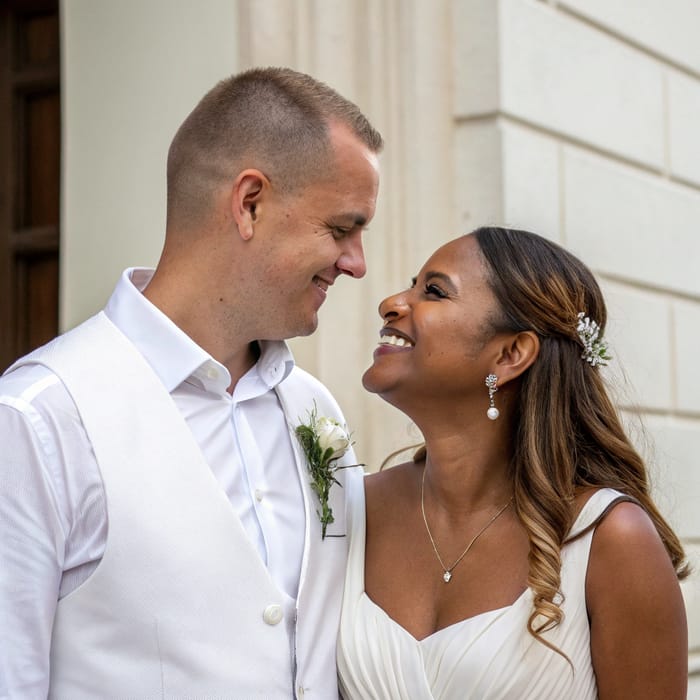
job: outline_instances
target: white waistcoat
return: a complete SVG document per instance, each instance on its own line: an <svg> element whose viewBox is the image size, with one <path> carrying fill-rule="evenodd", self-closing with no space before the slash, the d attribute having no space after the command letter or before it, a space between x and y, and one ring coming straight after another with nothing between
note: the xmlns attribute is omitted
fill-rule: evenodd
<svg viewBox="0 0 700 700"><path fill-rule="evenodd" d="M328 536L323 542L304 460L293 437L306 507L306 540L297 605L275 586L167 391L140 354L102 312L18 363L40 363L59 375L74 400L94 450L104 484L108 515L108 539L103 559L87 582L58 602L52 638L50 698L57 700L144 700L159 699L218 700L287 699L293 696L323 700L337 697L335 647L348 538ZM342 418L325 387L297 368L277 389L291 431L316 403L319 414ZM336 519L328 534L345 535L345 496L362 486L358 468L338 471L345 488L333 487L330 500Z"/></svg>

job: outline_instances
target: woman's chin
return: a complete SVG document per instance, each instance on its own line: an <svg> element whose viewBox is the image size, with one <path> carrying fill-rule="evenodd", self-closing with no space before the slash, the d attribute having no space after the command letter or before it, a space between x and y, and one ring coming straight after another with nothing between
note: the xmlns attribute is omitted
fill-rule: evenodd
<svg viewBox="0 0 700 700"><path fill-rule="evenodd" d="M379 371L373 365L365 371L362 377L362 384L366 391L377 395L391 405L396 405L398 382L396 378L390 378L384 375Z"/></svg>
<svg viewBox="0 0 700 700"><path fill-rule="evenodd" d="M374 367L370 366L364 373L361 380L363 386L368 392L373 393L378 393L378 390L376 386L375 377L373 371Z"/></svg>
<svg viewBox="0 0 700 700"><path fill-rule="evenodd" d="M365 371L362 377L362 385L368 392L382 395L386 392L391 391L395 384L395 379L387 376L386 372L382 372L374 363Z"/></svg>

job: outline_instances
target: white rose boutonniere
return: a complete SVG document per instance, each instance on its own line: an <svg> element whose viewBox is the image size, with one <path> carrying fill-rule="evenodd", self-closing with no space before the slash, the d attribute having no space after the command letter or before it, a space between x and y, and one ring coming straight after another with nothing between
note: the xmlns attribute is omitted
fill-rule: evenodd
<svg viewBox="0 0 700 700"><path fill-rule="evenodd" d="M311 477L310 486L319 499L321 510L316 511L322 526L322 539L325 539L327 526L334 522L333 512L329 505L330 488L335 484L342 486L335 477L335 472L345 467L338 466L337 462L347 451L352 443L347 428L334 419L322 416L318 418L315 405L313 410L309 412L309 419L307 423L300 423L295 431L304 452ZM361 465L346 465L350 466L363 466Z"/></svg>
<svg viewBox="0 0 700 700"><path fill-rule="evenodd" d="M333 419L325 417L320 417L316 422L316 428L319 446L324 454L330 454L329 459L339 459L345 454L351 443L350 438L345 428Z"/></svg>

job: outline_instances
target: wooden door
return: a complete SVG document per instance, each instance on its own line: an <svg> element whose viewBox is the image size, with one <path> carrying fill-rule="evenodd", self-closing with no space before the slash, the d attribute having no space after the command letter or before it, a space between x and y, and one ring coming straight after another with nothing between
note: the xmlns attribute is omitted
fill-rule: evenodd
<svg viewBox="0 0 700 700"><path fill-rule="evenodd" d="M58 0L0 0L0 372L15 359L55 336L58 328L60 145L60 69Z"/></svg>

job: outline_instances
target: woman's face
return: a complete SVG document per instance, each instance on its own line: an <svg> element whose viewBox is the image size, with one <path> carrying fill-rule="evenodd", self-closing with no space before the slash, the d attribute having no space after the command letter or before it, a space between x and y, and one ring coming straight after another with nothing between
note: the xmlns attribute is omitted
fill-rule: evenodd
<svg viewBox="0 0 700 700"><path fill-rule="evenodd" d="M373 363L363 376L363 384L368 391L378 394L391 403L402 407L415 398L447 400L453 395L463 399L472 393L483 403L486 392L484 382L486 375L496 370L497 349L491 321L499 313L496 300L488 285L486 269L475 238L466 235L443 246L430 257L408 289L385 299L380 305L379 312L384 321Z"/></svg>

